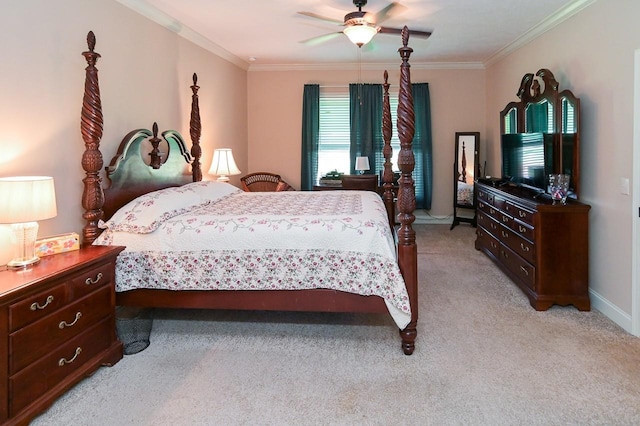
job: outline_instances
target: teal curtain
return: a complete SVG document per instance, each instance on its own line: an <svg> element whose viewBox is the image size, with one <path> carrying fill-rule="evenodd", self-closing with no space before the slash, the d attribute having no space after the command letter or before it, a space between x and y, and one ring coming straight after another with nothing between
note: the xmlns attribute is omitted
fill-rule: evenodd
<svg viewBox="0 0 640 426"><path fill-rule="evenodd" d="M311 190L315 182L317 173L318 165L319 131L319 98L320 86L317 84L305 84L303 96L302 129L301 190Z"/></svg>
<svg viewBox="0 0 640 426"><path fill-rule="evenodd" d="M429 210L431 208L433 180L432 151L432 133L430 103L429 87L428 83L414 83L412 86L412 93L414 102L415 122L415 132L412 147L415 158L415 166L413 174L415 183L416 197L416 208Z"/></svg>
<svg viewBox="0 0 640 426"><path fill-rule="evenodd" d="M359 156L365 156L369 158L370 170L364 174L378 174L383 167L384 161L382 151L384 142L382 132L382 105L383 97L381 84L349 84L350 104L350 152L351 174L355 173L355 159Z"/></svg>

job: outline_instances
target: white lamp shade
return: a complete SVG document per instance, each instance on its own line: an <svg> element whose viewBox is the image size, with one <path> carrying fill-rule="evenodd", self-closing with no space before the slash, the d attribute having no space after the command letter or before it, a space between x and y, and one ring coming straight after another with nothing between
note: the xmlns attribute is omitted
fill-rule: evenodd
<svg viewBox="0 0 640 426"><path fill-rule="evenodd" d="M52 177L36 176L23 176L19 177L12 177L0 178L0 223L6 224L32 222L52 218L56 216L57 212L54 182Z"/></svg>
<svg viewBox="0 0 640 426"><path fill-rule="evenodd" d="M368 157L362 156L360 157L356 157L356 161L355 168L356 171L361 171L370 170L369 159Z"/></svg>
<svg viewBox="0 0 640 426"><path fill-rule="evenodd" d="M236 164L233 157L232 150L228 148L224 148L220 149L216 149L214 152L212 163L208 174L218 175L220 180L228 180L227 176L233 175L237 175L241 173Z"/></svg>
<svg viewBox="0 0 640 426"><path fill-rule="evenodd" d="M360 47L368 43L378 31L377 28L366 24L362 24L360 25L354 25L346 27L343 32L349 39L353 43Z"/></svg>

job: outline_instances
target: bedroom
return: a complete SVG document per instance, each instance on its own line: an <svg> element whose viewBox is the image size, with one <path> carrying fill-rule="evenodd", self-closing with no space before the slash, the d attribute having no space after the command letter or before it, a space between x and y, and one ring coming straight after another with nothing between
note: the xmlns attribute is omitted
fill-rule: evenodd
<svg viewBox="0 0 640 426"><path fill-rule="evenodd" d="M46 174L55 177L58 194L59 215L41 223L40 235L50 235L82 229L80 201L82 170L73 166L83 149L79 131L78 116L82 94L84 36L90 28L98 34L98 50L106 59L99 63L105 124L103 146L113 151L126 131L158 121L188 134L189 76L198 68L203 116L203 150L209 151L223 143L232 148L241 171L271 168L273 163L283 165L279 171L293 186L298 186L299 152L299 86L324 74L333 81L343 84L353 79L354 71L288 71L253 72L197 46L112 0L88 2L68 0L59 2L36 1L12 5L2 19L3 58L10 58L0 72L3 97L2 175ZM444 148L434 176L446 189L437 193L431 215L438 217L450 215L449 165L453 156L453 136L456 131L479 130L490 175L499 172L499 153L495 144L498 130L498 111L515 96L514 90L524 73L546 67L554 71L562 84L583 99L583 200L593 206L590 221L590 281L593 305L626 330L640 333L639 290L631 284L638 253L634 248L633 198L617 191L620 178L633 178L633 193L636 197L638 176L633 162L634 120L634 57L640 32L633 17L640 13L640 4L617 0L599 0L555 28L491 65L460 69L413 69L412 81L428 81L433 89L433 118L443 124L434 130L434 141ZM281 103L277 117L267 113L277 87ZM380 72L363 70L362 80L379 81Z"/></svg>

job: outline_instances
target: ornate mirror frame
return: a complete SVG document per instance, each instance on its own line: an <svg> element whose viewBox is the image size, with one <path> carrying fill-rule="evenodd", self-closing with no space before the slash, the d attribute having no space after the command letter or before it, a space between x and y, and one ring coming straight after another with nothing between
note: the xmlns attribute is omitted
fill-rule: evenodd
<svg viewBox="0 0 640 426"><path fill-rule="evenodd" d="M576 199L579 195L580 180L580 99L575 97L570 90L559 91L559 85L550 69L540 69L535 75L530 73L524 75L517 94L520 101L516 102L510 102L500 113L501 134L540 132L553 135L553 173L565 173L571 175L571 191Z"/></svg>

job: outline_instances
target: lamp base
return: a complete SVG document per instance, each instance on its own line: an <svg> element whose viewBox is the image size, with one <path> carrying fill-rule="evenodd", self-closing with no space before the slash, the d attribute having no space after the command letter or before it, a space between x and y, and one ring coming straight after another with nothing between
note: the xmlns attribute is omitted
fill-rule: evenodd
<svg viewBox="0 0 640 426"><path fill-rule="evenodd" d="M37 263L40 261L40 258L36 256L32 257L34 258L28 259L14 259L10 261L7 265L8 268L15 269L21 269Z"/></svg>
<svg viewBox="0 0 640 426"><path fill-rule="evenodd" d="M27 222L23 223L16 223L11 225L12 230L14 233L14 241L15 247L14 258L6 266L13 269L24 268L37 263L40 259L35 253L35 243L39 226L37 222Z"/></svg>
<svg viewBox="0 0 640 426"><path fill-rule="evenodd" d="M225 175L220 175L217 179L218 182L229 182L229 177Z"/></svg>

